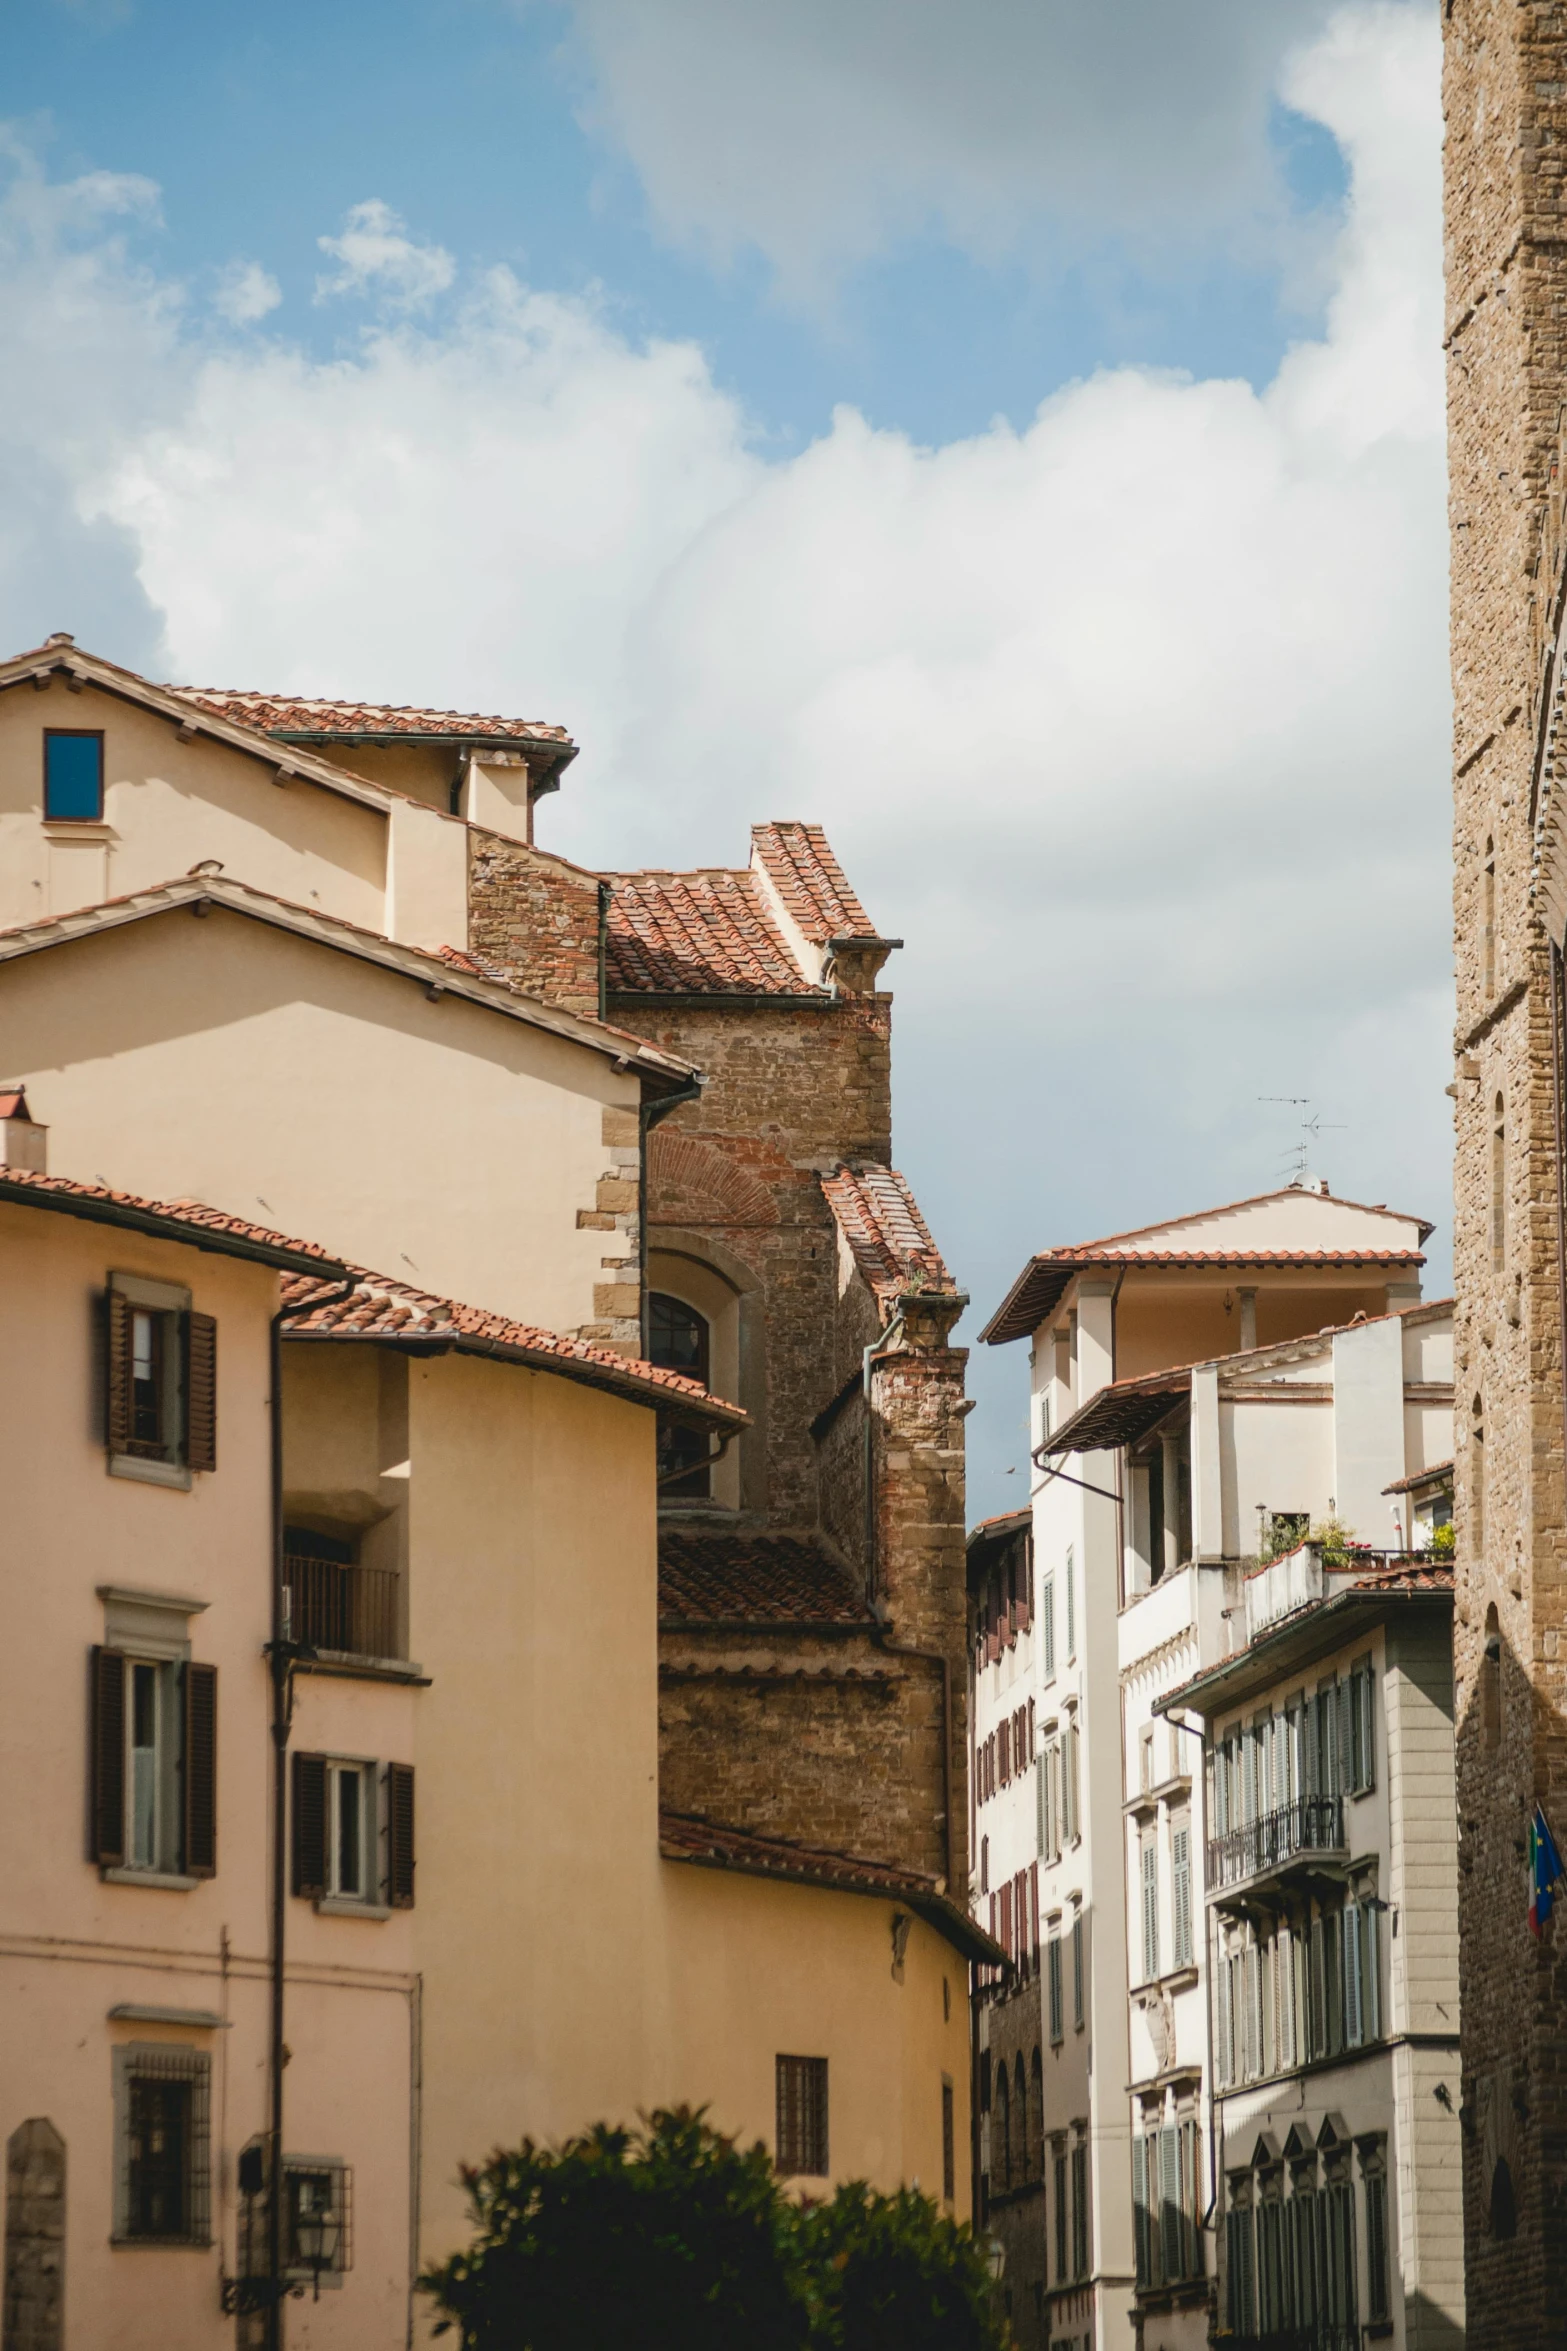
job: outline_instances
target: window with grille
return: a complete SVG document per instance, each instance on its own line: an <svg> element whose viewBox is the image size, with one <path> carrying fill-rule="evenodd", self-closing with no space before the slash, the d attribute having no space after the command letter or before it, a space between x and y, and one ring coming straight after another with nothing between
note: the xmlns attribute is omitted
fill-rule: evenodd
<svg viewBox="0 0 1567 2351"><path fill-rule="evenodd" d="M206 2053L184 2047L135 2044L113 2051L116 2130L115 2242L205 2245L210 2242L210 2059Z"/></svg>
<svg viewBox="0 0 1567 2351"><path fill-rule="evenodd" d="M780 2054L776 2059L776 2169L785 2176L825 2176L829 2169L828 2097L828 2061L824 2058Z"/></svg>
<svg viewBox="0 0 1567 2351"><path fill-rule="evenodd" d="M708 1319L683 1300L654 1291L648 1297L648 1352L651 1363L676 1372L706 1388L711 1384L711 1337ZM658 1433L658 1479L661 1492L671 1499L707 1498L711 1490L711 1474L706 1464L710 1448L707 1433L661 1417Z"/></svg>
<svg viewBox="0 0 1567 2351"><path fill-rule="evenodd" d="M350 2170L340 2159L286 2155L284 2161L284 2268L303 2279L318 2280L324 2286L338 2284L352 2264L352 2203ZM307 2229L324 2218L329 2223L325 2240L331 2245L331 2258L316 2268L306 2257Z"/></svg>

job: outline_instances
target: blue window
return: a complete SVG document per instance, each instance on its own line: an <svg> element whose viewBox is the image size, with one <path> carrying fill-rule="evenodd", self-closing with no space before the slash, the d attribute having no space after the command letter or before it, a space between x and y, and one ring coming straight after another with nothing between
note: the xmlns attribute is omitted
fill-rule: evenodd
<svg viewBox="0 0 1567 2351"><path fill-rule="evenodd" d="M97 732L46 731L44 739L45 759L45 818L51 821L101 822L103 799L103 736Z"/></svg>

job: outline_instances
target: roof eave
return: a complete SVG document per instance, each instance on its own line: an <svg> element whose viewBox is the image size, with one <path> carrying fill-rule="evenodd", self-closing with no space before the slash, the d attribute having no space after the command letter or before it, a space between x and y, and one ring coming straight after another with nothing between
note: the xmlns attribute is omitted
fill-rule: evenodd
<svg viewBox="0 0 1567 2351"><path fill-rule="evenodd" d="M328 1283L348 1279L350 1268L331 1259L295 1251L241 1234L228 1234L127 1203L80 1194L45 1192L14 1180L8 1172L0 1171L0 1201L61 1213L216 1254L259 1263L272 1269Z"/></svg>
<svg viewBox="0 0 1567 2351"><path fill-rule="evenodd" d="M1006 1965L1006 1955L1000 1946L949 1898L935 1891L915 1891L849 1875L840 1876L810 1869L808 1862L775 1864L717 1851L691 1852L660 1841L661 1858L671 1862L751 1877L767 1882L801 1885L819 1891L873 1899L910 1910L930 1924L963 1957L976 1964Z"/></svg>
<svg viewBox="0 0 1567 2351"><path fill-rule="evenodd" d="M715 1398L704 1403L638 1379L629 1369L623 1376L606 1367L545 1349L442 1328L389 1331L346 1324L314 1330L291 1328L285 1333L289 1343L356 1343L425 1357L455 1352L503 1361L525 1368L565 1377L628 1401L706 1427L739 1432L750 1426L749 1417L742 1409Z"/></svg>
<svg viewBox="0 0 1567 2351"><path fill-rule="evenodd" d="M1281 1673L1337 1646L1348 1636L1344 1628L1363 1618L1375 1622L1388 1608L1427 1605L1451 1610L1455 1596L1451 1587L1396 1588L1382 1589L1360 1585L1310 1604L1266 1630L1241 1651L1154 1699L1152 1712L1165 1715L1190 1708L1206 1721L1271 1683Z"/></svg>

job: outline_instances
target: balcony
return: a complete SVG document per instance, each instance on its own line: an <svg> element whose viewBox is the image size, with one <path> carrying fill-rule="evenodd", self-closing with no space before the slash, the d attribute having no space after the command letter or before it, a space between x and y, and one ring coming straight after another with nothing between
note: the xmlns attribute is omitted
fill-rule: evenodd
<svg viewBox="0 0 1567 2351"><path fill-rule="evenodd" d="M349 1657L393 1659L401 1654L397 1571L285 1552L284 1569L288 1639L302 1648Z"/></svg>
<svg viewBox="0 0 1567 2351"><path fill-rule="evenodd" d="M1224 2351L1362 2351L1362 2330L1359 2324L1342 2325L1325 2322L1317 2325L1261 2333L1219 2334L1215 2340L1224 2346ZM1392 2330L1372 2328L1372 2332L1388 2332Z"/></svg>
<svg viewBox="0 0 1567 2351"><path fill-rule="evenodd" d="M1208 1899L1222 1902L1227 1894L1242 1889L1252 1892L1287 1879L1335 1873L1347 1862L1342 1796L1336 1795L1303 1796L1241 1827L1209 1840L1207 1848Z"/></svg>

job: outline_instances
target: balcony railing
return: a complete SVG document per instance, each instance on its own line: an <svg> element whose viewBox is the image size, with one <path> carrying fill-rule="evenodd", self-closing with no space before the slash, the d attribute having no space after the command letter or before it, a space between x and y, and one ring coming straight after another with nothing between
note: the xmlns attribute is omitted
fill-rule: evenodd
<svg viewBox="0 0 1567 2351"><path fill-rule="evenodd" d="M285 1588L288 1599L288 1638L302 1647L364 1657L394 1658L400 1653L398 1578L396 1570L372 1568L286 1553L284 1563Z"/></svg>
<svg viewBox="0 0 1567 2351"><path fill-rule="evenodd" d="M1241 1827L1209 1840L1207 1851L1207 1881L1210 1892L1239 1885L1264 1874L1274 1872L1303 1856L1344 1852L1343 1799L1337 1795L1304 1796Z"/></svg>
<svg viewBox="0 0 1567 2351"><path fill-rule="evenodd" d="M1259 2333L1219 2334L1216 2339L1228 2351L1362 2351L1362 2331L1358 2324L1345 2325L1323 2322L1318 2325Z"/></svg>

